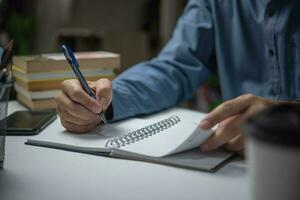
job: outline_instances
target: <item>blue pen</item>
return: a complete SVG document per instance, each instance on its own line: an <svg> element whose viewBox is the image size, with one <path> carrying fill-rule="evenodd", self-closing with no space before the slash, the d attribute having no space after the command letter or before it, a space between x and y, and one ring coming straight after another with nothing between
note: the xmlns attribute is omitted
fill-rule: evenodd
<svg viewBox="0 0 300 200"><path fill-rule="evenodd" d="M95 99L96 99L95 93L93 91L89 86L86 81L79 68L79 64L78 64L77 60L74 55L70 48L69 49L66 45L62 45L62 50L67 60L71 67L78 79L82 87L87 94L91 97ZM102 111L99 115L102 121L106 124L107 122L106 118L103 113Z"/></svg>

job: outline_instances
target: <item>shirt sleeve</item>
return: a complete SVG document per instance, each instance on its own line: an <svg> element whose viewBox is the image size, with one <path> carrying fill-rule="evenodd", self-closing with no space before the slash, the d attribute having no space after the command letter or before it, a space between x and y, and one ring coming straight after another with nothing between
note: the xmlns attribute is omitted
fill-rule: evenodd
<svg viewBox="0 0 300 200"><path fill-rule="evenodd" d="M113 98L112 102L113 112L113 121L142 114L146 114L161 110L176 105L181 101L192 97L198 86L209 78L211 74L212 64L211 60L214 49L214 42L213 21L209 5L203 0L190 0L183 14L179 19L171 39L157 57L149 61L138 64L129 69L121 74L118 78L113 81Z"/></svg>

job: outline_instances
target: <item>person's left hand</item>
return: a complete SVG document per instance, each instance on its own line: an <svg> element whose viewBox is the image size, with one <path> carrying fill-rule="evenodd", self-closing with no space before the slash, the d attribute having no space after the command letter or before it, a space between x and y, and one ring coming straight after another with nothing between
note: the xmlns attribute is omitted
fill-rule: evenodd
<svg viewBox="0 0 300 200"><path fill-rule="evenodd" d="M218 126L214 134L202 143L200 147L202 151L210 151L215 149L221 146L224 146L226 150L243 154L244 146L244 139L243 135L241 131L241 126L243 122L251 116L261 111L267 107L277 103L274 101L268 100L251 94L247 94L238 97L232 100L227 101L220 105L206 116L200 123L200 127L205 130L209 129L218 124Z"/></svg>

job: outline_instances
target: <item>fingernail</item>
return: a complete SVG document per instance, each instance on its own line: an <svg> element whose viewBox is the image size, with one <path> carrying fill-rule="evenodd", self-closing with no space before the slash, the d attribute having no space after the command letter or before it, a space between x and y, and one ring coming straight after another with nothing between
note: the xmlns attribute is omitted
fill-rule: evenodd
<svg viewBox="0 0 300 200"><path fill-rule="evenodd" d="M209 151L209 146L206 144L202 144L200 147L202 151L205 151L203 152Z"/></svg>
<svg viewBox="0 0 300 200"><path fill-rule="evenodd" d="M199 125L202 129L206 129L210 128L210 124L208 120L202 120Z"/></svg>

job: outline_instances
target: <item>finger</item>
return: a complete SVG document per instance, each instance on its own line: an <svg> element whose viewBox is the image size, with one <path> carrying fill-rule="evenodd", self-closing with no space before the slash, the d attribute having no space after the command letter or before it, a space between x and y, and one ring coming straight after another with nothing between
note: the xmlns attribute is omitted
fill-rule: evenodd
<svg viewBox="0 0 300 200"><path fill-rule="evenodd" d="M87 94L83 89L80 84L77 80L67 80L62 83L62 89L65 94L75 102L80 104L82 105L91 111L95 113L99 113L101 110L100 104L94 99Z"/></svg>
<svg viewBox="0 0 300 200"><path fill-rule="evenodd" d="M99 117L92 118L88 120L86 119L82 119L71 114L63 108L60 107L62 106L57 106L57 110L59 114L59 115L64 121L71 122L74 124L81 125L81 126L86 125L93 123L96 124L100 123Z"/></svg>
<svg viewBox="0 0 300 200"><path fill-rule="evenodd" d="M83 120L89 120L94 119L98 117L97 114L94 113L89 110L85 107L80 104L74 102L63 92L60 93L60 94L56 96L57 105L64 109L64 111L66 111L71 115L75 117L79 118Z"/></svg>
<svg viewBox="0 0 300 200"><path fill-rule="evenodd" d="M92 124L84 125L83 126L79 125L66 121L62 119L61 118L61 123L66 129L67 130L71 132L78 133L85 133L93 130L96 126L96 124Z"/></svg>
<svg viewBox="0 0 300 200"><path fill-rule="evenodd" d="M112 84L110 80L106 79L99 79L96 83L96 98L98 102L101 106L102 110L105 110L108 106L110 103L112 99Z"/></svg>
<svg viewBox="0 0 300 200"><path fill-rule="evenodd" d="M234 138L224 145L224 148L229 151L234 152L243 152L245 143L244 144L244 139L243 135L238 135L238 136Z"/></svg>
<svg viewBox="0 0 300 200"><path fill-rule="evenodd" d="M213 150L222 145L233 139L232 135L233 136L236 136L241 134L241 125L250 117L259 112L267 107L268 102L258 101L256 102L258 103L253 104L243 113L237 116L231 117L220 123L221 126L217 128L216 133L209 138L201 145L201 149L208 151ZM231 149L236 152L243 151L243 145L244 147L243 138L242 136L241 139L235 139L238 141L233 140L233 141L228 143L229 148L231 147L237 149Z"/></svg>
<svg viewBox="0 0 300 200"><path fill-rule="evenodd" d="M220 105L206 116L200 123L200 127L206 130L212 127L225 119L238 114L242 112L250 106L251 104L257 97L251 94L247 94L236 98L232 100L230 100Z"/></svg>
<svg viewBox="0 0 300 200"><path fill-rule="evenodd" d="M243 115L243 121L245 121L249 118L262 111L268 107L272 105L272 103L268 100L261 100L257 102L250 107Z"/></svg>
<svg viewBox="0 0 300 200"><path fill-rule="evenodd" d="M214 150L219 147L223 145L238 135L239 135L239 130L237 127L236 123L237 116L236 116L229 118L220 123L219 127L217 128L215 133L212 135L200 145L201 150L204 151L210 151Z"/></svg>
<svg viewBox="0 0 300 200"><path fill-rule="evenodd" d="M234 131L236 136L234 138L230 139L230 137L224 138L223 142L226 141L228 141L225 145L224 143L224 148L229 151L235 152L239 154L239 155L243 155L244 153L244 137L242 134L241 126L248 118L263 108L261 107L256 107L255 109L251 108L241 115L237 116L234 120L235 121L230 122L231 124L231 131ZM216 140L222 140L222 138L216 138ZM226 134L226 131L224 131L224 134ZM214 149L216 148L212 148L212 150ZM220 147L221 145L217 146ZM214 142L215 141L211 142L214 143Z"/></svg>
<svg viewBox="0 0 300 200"><path fill-rule="evenodd" d="M267 107L269 106L268 103L269 102L264 102L260 100L253 103L251 105L248 109L237 117L235 121L238 126L236 127L239 129L240 129L244 122L251 117L263 110Z"/></svg>

